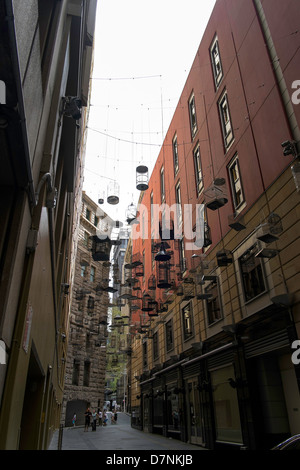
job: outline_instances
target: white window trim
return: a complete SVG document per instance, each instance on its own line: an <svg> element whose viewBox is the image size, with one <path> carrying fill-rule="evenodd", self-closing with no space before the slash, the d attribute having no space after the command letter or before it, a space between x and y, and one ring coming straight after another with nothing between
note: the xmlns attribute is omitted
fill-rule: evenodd
<svg viewBox="0 0 300 470"><path fill-rule="evenodd" d="M196 108L194 92L190 96L188 103L189 109L190 127L192 139L194 139L198 129L197 124ZM193 115L194 117L194 123L192 122L193 120ZM193 105L192 103L193 101Z"/></svg>
<svg viewBox="0 0 300 470"><path fill-rule="evenodd" d="M243 210L246 205L245 195L244 192L240 169L239 160L238 154L236 153L233 158L230 162L228 166L228 170L230 183L233 202L234 209L236 214L237 214ZM237 163L238 174L238 178L241 190L242 196L242 201L238 204L236 204L236 196L235 198L236 190L236 186L234 180L233 182L232 173L232 167Z"/></svg>
<svg viewBox="0 0 300 470"><path fill-rule="evenodd" d="M222 63L220 55L220 51L218 38L217 35L214 39L212 44L210 48L210 53L212 66L214 79L216 89L218 89L223 78L223 72ZM214 54L215 47L217 49L220 67L220 69L219 74L217 71L216 62Z"/></svg>
<svg viewBox="0 0 300 470"><path fill-rule="evenodd" d="M223 136L224 145L227 152L231 145L234 140L234 136L231 117L229 107L227 91L224 91L221 97L218 102L219 113L220 117ZM226 121L224 118L224 112L225 108L224 104L226 104L226 113L228 114L228 118Z"/></svg>

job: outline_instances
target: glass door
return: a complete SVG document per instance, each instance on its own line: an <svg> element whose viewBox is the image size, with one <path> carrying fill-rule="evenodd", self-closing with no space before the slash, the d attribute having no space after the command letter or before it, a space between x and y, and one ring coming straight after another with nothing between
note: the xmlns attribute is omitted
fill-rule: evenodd
<svg viewBox="0 0 300 470"><path fill-rule="evenodd" d="M203 444L203 423L201 409L200 396L198 386L198 379L195 377L188 380L188 403L189 411L188 415L189 419L189 428L188 433L190 438L190 442L194 444Z"/></svg>

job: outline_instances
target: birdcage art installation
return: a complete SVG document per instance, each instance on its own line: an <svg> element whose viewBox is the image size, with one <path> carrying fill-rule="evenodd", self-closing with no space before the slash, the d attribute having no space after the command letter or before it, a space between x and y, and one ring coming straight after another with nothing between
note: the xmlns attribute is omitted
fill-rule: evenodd
<svg viewBox="0 0 300 470"><path fill-rule="evenodd" d="M139 165L136 169L136 189L141 190L139 191L144 191L148 189L148 167L144 165Z"/></svg>

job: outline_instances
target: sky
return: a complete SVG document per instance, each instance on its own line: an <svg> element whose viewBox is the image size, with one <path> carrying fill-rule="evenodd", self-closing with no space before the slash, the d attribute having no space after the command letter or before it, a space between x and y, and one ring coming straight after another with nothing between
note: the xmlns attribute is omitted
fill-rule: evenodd
<svg viewBox="0 0 300 470"><path fill-rule="evenodd" d="M100 207L115 220L125 221L127 207L132 203L137 204L140 193L136 188L136 167L140 164L147 165L150 176L187 78L216 0L98 0L95 35L94 65L91 81L92 88L90 113L88 127L83 190L97 203L100 196L104 196L105 203ZM119 191L119 204L115 205L107 204L106 199L111 190L108 186L116 183L117 187L114 192Z"/></svg>

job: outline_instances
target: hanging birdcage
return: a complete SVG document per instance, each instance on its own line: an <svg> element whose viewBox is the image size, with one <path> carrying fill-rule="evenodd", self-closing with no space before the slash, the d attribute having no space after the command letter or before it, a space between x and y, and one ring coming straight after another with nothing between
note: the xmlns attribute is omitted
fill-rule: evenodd
<svg viewBox="0 0 300 470"><path fill-rule="evenodd" d="M277 214L273 212L269 215L268 219L268 223L270 227L270 230L272 234L278 234L282 233L283 229L281 217Z"/></svg>
<svg viewBox="0 0 300 470"><path fill-rule="evenodd" d="M159 252L155 255L155 261L169 261L171 257L171 256L166 250L166 245L163 241L160 246Z"/></svg>
<svg viewBox="0 0 300 470"><path fill-rule="evenodd" d="M116 181L111 181L108 186L107 195L107 202L112 205L115 205L119 203L119 194L120 190L119 185Z"/></svg>
<svg viewBox="0 0 300 470"><path fill-rule="evenodd" d="M104 204L105 200L105 192L106 191L103 190L99 191L98 196L98 204Z"/></svg>
<svg viewBox="0 0 300 470"><path fill-rule="evenodd" d="M192 278L186 278L183 283L182 285L183 287L183 300L189 300L195 297L195 286L194 282Z"/></svg>
<svg viewBox="0 0 300 470"><path fill-rule="evenodd" d="M137 210L136 206L132 203L127 207L126 214L126 220L128 224L129 224L136 220L137 216Z"/></svg>
<svg viewBox="0 0 300 470"><path fill-rule="evenodd" d="M155 275L151 275L148 280L148 289L151 290L155 290L156 288L156 279Z"/></svg>
<svg viewBox="0 0 300 470"><path fill-rule="evenodd" d="M132 259L131 263L133 272L133 277L142 277L144 274L144 267L142 261L142 257L140 253L136 253L132 255Z"/></svg>
<svg viewBox="0 0 300 470"><path fill-rule="evenodd" d="M142 309L140 309L144 312L150 312L154 310L155 308L156 303L155 299L146 292L143 296L142 299Z"/></svg>
<svg viewBox="0 0 300 470"><path fill-rule="evenodd" d="M157 287L162 289L171 287L170 274L170 265L169 261L158 261L156 266L157 272Z"/></svg>
<svg viewBox="0 0 300 470"><path fill-rule="evenodd" d="M144 165L139 165L136 169L136 188L141 191L144 191L148 189L148 167Z"/></svg>
<svg viewBox="0 0 300 470"><path fill-rule="evenodd" d="M194 253L191 257L191 267L189 271L192 273L195 273L200 265L200 259L199 255L195 254Z"/></svg>
<svg viewBox="0 0 300 470"><path fill-rule="evenodd" d="M202 231L197 234L196 239L194 242L194 246L195 245L199 248L204 248L210 246L212 243L211 231L209 226L207 222L205 220L203 223L203 233Z"/></svg>
<svg viewBox="0 0 300 470"><path fill-rule="evenodd" d="M232 254L229 250L225 250L225 249L217 252L216 256L217 258L217 265L220 267L228 266L229 263L230 265L233 261L233 257Z"/></svg>
<svg viewBox="0 0 300 470"><path fill-rule="evenodd" d="M228 198L226 188L226 183L224 178L218 178L214 180L213 185L208 188L208 189L204 191L205 199L205 203L206 207L212 210L216 210L223 206L228 202Z"/></svg>
<svg viewBox="0 0 300 470"><path fill-rule="evenodd" d="M111 244L111 240L107 237L104 239L100 238L96 235L89 237L92 241L92 256L94 261L109 261L110 256Z"/></svg>
<svg viewBox="0 0 300 470"><path fill-rule="evenodd" d="M228 215L228 225L236 231L240 231L245 229L246 227L245 223L244 222L244 218L241 216L237 217L237 214L235 213Z"/></svg>

